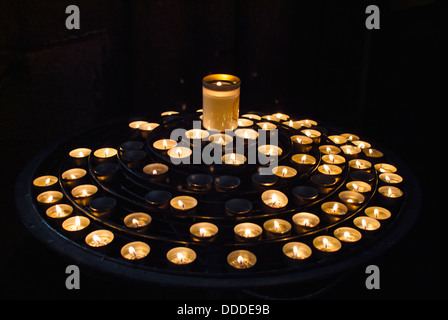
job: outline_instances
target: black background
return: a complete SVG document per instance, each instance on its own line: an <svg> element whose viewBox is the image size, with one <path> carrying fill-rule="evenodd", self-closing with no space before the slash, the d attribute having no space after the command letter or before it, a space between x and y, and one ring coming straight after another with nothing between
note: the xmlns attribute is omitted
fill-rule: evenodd
<svg viewBox="0 0 448 320"><path fill-rule="evenodd" d="M444 129L446 80L440 66L447 53L441 48L446 35L440 3L433 1L299 1L295 0L185 1L127 1L123 0L97 1L8 1L0 1L0 119L2 206L0 217L0 291L2 298L93 298L146 298L150 299L219 298L248 298L243 294L219 293L210 295L199 290L141 289L82 273L81 290L70 291L65 288L65 267L69 264L32 237L19 220L14 203L14 186L17 176L32 156L61 136L118 116L155 115L169 109L197 110L202 105L201 78L208 73L231 73L242 79L240 112L255 110L270 112L275 111L323 120L364 136L391 150L409 165L419 178L423 191L423 206L417 223L400 243L370 263L380 266L382 289L370 291L365 288L365 265L357 267L331 288L317 297L328 299L420 299L447 298L447 269L446 242L447 206L443 196L446 180L446 133ZM381 30L367 30L365 8L370 4L378 4L381 14ZM74 3L80 8L81 30L67 30L65 8Z"/></svg>

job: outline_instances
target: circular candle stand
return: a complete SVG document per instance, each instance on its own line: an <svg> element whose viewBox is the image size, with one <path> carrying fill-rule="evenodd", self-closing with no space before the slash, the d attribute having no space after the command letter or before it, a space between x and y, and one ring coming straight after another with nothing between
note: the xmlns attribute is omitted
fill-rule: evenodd
<svg viewBox="0 0 448 320"><path fill-rule="evenodd" d="M196 288L215 288L241 291L258 297L269 298L285 297L276 288L295 286L293 296L318 292L340 274L377 256L399 241L410 228L418 216L421 199L420 187L412 171L395 155L365 138L354 140L333 137L356 136L318 122L291 116L291 122L269 118L264 114L254 112L244 115L259 115L250 118L253 123L243 129L263 130L258 123L273 123L277 129L278 146L281 150L276 166L294 173L286 177L286 171L266 176L260 174L260 164L250 162L215 164L203 163L192 164L194 155L188 153L190 163L175 164L168 154L176 154L176 146L163 144L163 139L169 139L174 129L192 130L193 120L198 120L200 114L171 114L141 122L154 124L148 130L142 130L129 119L118 119L62 139L33 158L20 175L16 185L16 202L22 221L35 236L60 254L92 270L145 285L165 285ZM78 201L70 191L78 184L71 184L61 177L63 172L79 167L88 173L81 179L83 184L96 186L98 190L85 201ZM73 212L56 225L46 212L52 201L37 201L42 191L60 191L63 196L57 203L73 206ZM90 221L82 236L75 236L62 228L62 221L75 216L87 217ZM189 145L184 136L176 141L181 147L204 150L212 142L208 139L193 139ZM360 145L357 141L367 142L381 152L381 157L374 157L378 152L344 152ZM251 230L242 230L240 235L235 234L235 226L249 223L262 230L261 236L249 237ZM44 176L55 176L58 182L42 189L33 185L33 180ZM92 150L85 161L76 161L69 152L82 147ZM356 242L345 241L342 227L356 229L358 237ZM302 149L291 137L310 135L308 146ZM378 177L386 171L400 176L399 184ZM371 220L363 225L358 216L378 220L378 228L371 230ZM94 155L95 150L114 150L101 159ZM149 218L145 225L138 219L132 220L134 212ZM243 140L245 147L258 142L256 138ZM335 236L342 239L336 248L330 247ZM108 231L108 237L93 237L95 231L102 233ZM213 225L213 236L205 236L209 230L203 226ZM167 254L175 248L180 252L168 259ZM140 259L140 247L146 248L144 258ZM247 256L237 252L250 252L250 269ZM281 230L284 224L288 226L287 232ZM179 151L178 158L184 157Z"/></svg>

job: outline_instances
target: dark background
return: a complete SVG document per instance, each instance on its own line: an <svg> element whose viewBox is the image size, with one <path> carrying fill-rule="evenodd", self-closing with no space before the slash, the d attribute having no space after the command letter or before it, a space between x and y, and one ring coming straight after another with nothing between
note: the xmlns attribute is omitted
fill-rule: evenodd
<svg viewBox="0 0 448 320"><path fill-rule="evenodd" d="M414 227L400 243L373 261L381 270L381 290L369 291L364 286L366 266L356 267L345 279L318 297L325 298L407 299L448 298L446 291L448 259L446 255L446 209L442 205L446 169L441 168L446 154L443 120L447 100L441 98L447 85L441 70L442 57L447 57L441 46L447 35L440 3L433 1L299 1L295 0L159 1L127 1L123 0L95 1L58 1L0 0L0 98L2 209L0 215L0 293L3 298L208 298L203 292L172 291L167 288L158 289L157 293L139 290L86 274L81 275L82 289L75 292L64 289L65 267L69 264L34 239L20 222L14 204L14 186L18 174L32 156L61 136L115 117L135 115L156 115L168 109L196 110L202 105L201 78L208 73L232 73L242 79L240 112L255 110L270 112L276 111L327 121L364 136L391 150L408 164L419 178L423 191L423 205L419 219ZM381 12L381 30L367 30L365 8L370 4L377 4ZM81 30L67 30L65 8L74 3L80 8Z"/></svg>

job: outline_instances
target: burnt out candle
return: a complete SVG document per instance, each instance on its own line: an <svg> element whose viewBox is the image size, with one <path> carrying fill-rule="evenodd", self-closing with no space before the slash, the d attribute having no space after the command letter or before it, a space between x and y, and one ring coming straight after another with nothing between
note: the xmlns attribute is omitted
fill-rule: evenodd
<svg viewBox="0 0 448 320"><path fill-rule="evenodd" d="M297 186L292 189L292 193L294 197L297 204L300 205L305 205L317 199L318 195L318 191L317 188L310 186L300 185L298 186Z"/></svg>
<svg viewBox="0 0 448 320"><path fill-rule="evenodd" d="M146 152L143 150L127 150L129 151L125 151L122 155L122 158L126 164L128 168L136 168L140 166L145 158L146 158Z"/></svg>
<svg viewBox="0 0 448 320"><path fill-rule="evenodd" d="M235 176L223 175L215 178L214 181L215 187L217 191L226 192L231 191L235 191L239 186L241 182L241 180L237 177Z"/></svg>
<svg viewBox="0 0 448 320"><path fill-rule="evenodd" d="M92 200L89 204L89 208L92 214L98 217L102 217L103 218L109 216L113 211L116 207L116 203L117 203L115 199L111 197L99 197L97 198Z"/></svg>
<svg viewBox="0 0 448 320"><path fill-rule="evenodd" d="M189 189L199 191L203 191L212 190L213 178L211 175L199 173L195 173L190 175L186 178L186 181Z"/></svg>
<svg viewBox="0 0 448 320"><path fill-rule="evenodd" d="M115 180L119 173L119 168L120 168L118 164L111 162L106 162L98 165L94 167L93 171L99 181L106 182L111 182Z"/></svg>
<svg viewBox="0 0 448 320"><path fill-rule="evenodd" d="M225 209L227 213L237 215L246 214L250 212L252 210L253 206L251 201L247 199L239 198L235 198L233 199L227 200L225 203Z"/></svg>
<svg viewBox="0 0 448 320"><path fill-rule="evenodd" d="M165 209L169 207L170 200L172 199L172 194L169 192L165 190L152 190L145 195L145 199L148 204L156 208L161 209Z"/></svg>
<svg viewBox="0 0 448 320"><path fill-rule="evenodd" d="M320 194L326 194L330 192L336 186L337 180L335 176L318 173L319 174L314 174L311 178L311 182L314 187L316 187Z"/></svg>
<svg viewBox="0 0 448 320"><path fill-rule="evenodd" d="M254 173L251 177L253 186L256 188L260 189L270 187L274 185L278 181L278 177L276 175L272 174L263 174L263 175L258 172Z"/></svg>

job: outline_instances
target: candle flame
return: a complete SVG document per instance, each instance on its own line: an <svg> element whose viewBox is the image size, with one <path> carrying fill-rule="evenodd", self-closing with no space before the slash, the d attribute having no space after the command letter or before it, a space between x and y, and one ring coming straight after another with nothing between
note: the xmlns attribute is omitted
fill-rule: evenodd
<svg viewBox="0 0 448 320"><path fill-rule="evenodd" d="M262 128L264 129L262 130L266 130L267 128L267 123L263 124Z"/></svg>
<svg viewBox="0 0 448 320"><path fill-rule="evenodd" d="M307 219L304 219L303 224L305 227L309 226L309 219L305 218Z"/></svg>
<svg viewBox="0 0 448 320"><path fill-rule="evenodd" d="M230 155L230 159L234 165L236 162L236 155L237 154L233 153Z"/></svg>
<svg viewBox="0 0 448 320"><path fill-rule="evenodd" d="M328 244L329 244L328 240L325 236L323 239L323 245L326 250L328 248Z"/></svg>
<svg viewBox="0 0 448 320"><path fill-rule="evenodd" d="M237 260L239 265L242 266L243 266L244 260L244 259L241 255L239 256L238 256Z"/></svg>
<svg viewBox="0 0 448 320"><path fill-rule="evenodd" d="M130 246L128 249L129 253L135 258L136 258L136 251L133 246Z"/></svg>
<svg viewBox="0 0 448 320"><path fill-rule="evenodd" d="M306 136L311 137L311 132L307 130L304 132Z"/></svg>
<svg viewBox="0 0 448 320"><path fill-rule="evenodd" d="M84 153L81 151L79 151L78 156L80 157L84 157Z"/></svg>
<svg viewBox="0 0 448 320"><path fill-rule="evenodd" d="M222 86L222 84L219 80L216 84L218 86Z"/></svg>
<svg viewBox="0 0 448 320"><path fill-rule="evenodd" d="M366 219L362 219L362 221L361 221L363 229L366 229L367 228L367 224L365 220Z"/></svg>
<svg viewBox="0 0 448 320"><path fill-rule="evenodd" d="M177 253L177 258L180 263L183 263L184 257L184 255L180 252Z"/></svg>
<svg viewBox="0 0 448 320"><path fill-rule="evenodd" d="M74 223L75 225L75 229L78 229L81 224L81 222L79 216L76 216L75 219Z"/></svg>
<svg viewBox="0 0 448 320"><path fill-rule="evenodd" d="M282 171L282 177L286 177L284 176L286 175L288 171L285 167Z"/></svg>
<svg viewBox="0 0 448 320"><path fill-rule="evenodd" d="M50 183L50 178L47 178L45 181L45 185L49 185Z"/></svg>
<svg viewBox="0 0 448 320"><path fill-rule="evenodd" d="M302 139L301 139L298 137L297 136L297 141L300 145L302 143Z"/></svg>
<svg viewBox="0 0 448 320"><path fill-rule="evenodd" d="M271 198L272 200L272 206L275 206L277 202L278 198L276 193L273 193Z"/></svg>
<svg viewBox="0 0 448 320"><path fill-rule="evenodd" d="M132 219L132 223L135 227L139 227L140 225L138 220L134 218Z"/></svg>
<svg viewBox="0 0 448 320"><path fill-rule="evenodd" d="M251 230L248 228L246 228L244 234L245 237L248 238L251 236Z"/></svg>
<svg viewBox="0 0 448 320"><path fill-rule="evenodd" d="M277 220L274 220L274 230L277 231L279 230L280 226Z"/></svg>
<svg viewBox="0 0 448 320"><path fill-rule="evenodd" d="M370 148L369 150L369 154L372 155L373 155L373 149Z"/></svg>
<svg viewBox="0 0 448 320"><path fill-rule="evenodd" d="M331 173L331 171L329 167L325 164L324 163L323 167L325 171L329 174Z"/></svg>
<svg viewBox="0 0 448 320"><path fill-rule="evenodd" d="M47 199L48 202L52 202L54 197L52 196L54 195L49 195Z"/></svg>
<svg viewBox="0 0 448 320"><path fill-rule="evenodd" d="M221 138L223 137L219 137L218 142L219 143L222 145L226 142Z"/></svg>
<svg viewBox="0 0 448 320"><path fill-rule="evenodd" d="M167 149L168 145L167 147L167 141L164 139L162 143L164 149Z"/></svg>
<svg viewBox="0 0 448 320"><path fill-rule="evenodd" d="M306 159L306 155L303 155L301 159L302 164L305 163Z"/></svg>
<svg viewBox="0 0 448 320"><path fill-rule="evenodd" d="M354 190L358 191L359 190L359 186L357 184L353 183L352 185Z"/></svg>
<svg viewBox="0 0 448 320"><path fill-rule="evenodd" d="M333 212L337 212L338 208L338 203L335 203L332 209Z"/></svg>
<svg viewBox="0 0 448 320"><path fill-rule="evenodd" d="M199 234L202 238L203 237L206 235L206 229L204 228L200 228L199 230Z"/></svg>
<svg viewBox="0 0 448 320"><path fill-rule="evenodd" d="M106 148L104 152L105 156L108 156L109 152L109 148Z"/></svg>
<svg viewBox="0 0 448 320"><path fill-rule="evenodd" d="M334 156L330 154L329 156L329 160L334 163L335 161L335 157Z"/></svg>
<svg viewBox="0 0 448 320"><path fill-rule="evenodd" d="M185 208L185 204L180 200L178 200L178 204L180 207L184 209Z"/></svg>
<svg viewBox="0 0 448 320"><path fill-rule="evenodd" d="M62 212L62 210L60 206L58 205L55 206L55 207L57 215L59 216Z"/></svg>
<svg viewBox="0 0 448 320"><path fill-rule="evenodd" d="M157 175L157 173L158 173L156 169L155 168L152 172L153 175Z"/></svg>
<svg viewBox="0 0 448 320"><path fill-rule="evenodd" d="M388 176L390 175L385 175L385 179L387 183L390 183L391 181L390 177Z"/></svg>
<svg viewBox="0 0 448 320"><path fill-rule="evenodd" d="M392 189L390 188L388 188L388 192L387 196L390 197L392 197L393 193L392 195Z"/></svg>
<svg viewBox="0 0 448 320"><path fill-rule="evenodd" d="M359 160L355 160L357 161L355 163L357 168L360 169L361 167L361 162L360 164Z"/></svg>
<svg viewBox="0 0 448 320"><path fill-rule="evenodd" d="M377 218L379 213L379 210L376 208L375 208L373 213L374 213L375 218Z"/></svg>
<svg viewBox="0 0 448 320"><path fill-rule="evenodd" d="M344 237L345 241L348 241L349 239L350 233L347 231L344 232Z"/></svg>
<svg viewBox="0 0 448 320"><path fill-rule="evenodd" d="M74 174L70 174L70 178L72 179L76 179L76 176Z"/></svg>
<svg viewBox="0 0 448 320"><path fill-rule="evenodd" d="M298 246L293 246L293 254L295 257L299 257L299 251L297 247Z"/></svg>
<svg viewBox="0 0 448 320"><path fill-rule="evenodd" d="M101 239L98 235L94 234L96 235L92 235L94 236L92 237L94 242L98 245L102 244L101 243Z"/></svg>
<svg viewBox="0 0 448 320"><path fill-rule="evenodd" d="M177 151L176 149L178 157L181 157L182 155L182 150L179 148L177 148Z"/></svg>
<svg viewBox="0 0 448 320"><path fill-rule="evenodd" d="M328 154L331 154L331 148L330 147L326 147L326 150Z"/></svg>
<svg viewBox="0 0 448 320"><path fill-rule="evenodd" d="M88 195L87 190L86 189L82 189L82 196L87 197Z"/></svg>

